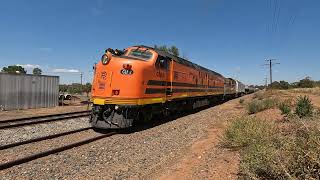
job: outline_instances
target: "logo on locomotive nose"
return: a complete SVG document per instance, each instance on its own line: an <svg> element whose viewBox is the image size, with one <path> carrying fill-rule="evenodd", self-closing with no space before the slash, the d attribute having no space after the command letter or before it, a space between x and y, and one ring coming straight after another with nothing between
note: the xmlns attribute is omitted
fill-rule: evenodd
<svg viewBox="0 0 320 180"><path fill-rule="evenodd" d="M133 73L134 72L130 69L122 69L120 72L121 74L126 75L132 75Z"/></svg>
<svg viewBox="0 0 320 180"><path fill-rule="evenodd" d="M104 70L101 74L101 77L104 81L107 77L107 74Z"/></svg>

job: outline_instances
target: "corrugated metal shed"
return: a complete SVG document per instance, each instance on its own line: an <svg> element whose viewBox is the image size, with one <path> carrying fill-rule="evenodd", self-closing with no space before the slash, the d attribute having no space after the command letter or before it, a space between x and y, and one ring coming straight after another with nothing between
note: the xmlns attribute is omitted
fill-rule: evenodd
<svg viewBox="0 0 320 180"><path fill-rule="evenodd" d="M53 107L58 105L59 89L59 76L32 75L28 74L18 74L0 73L0 109L3 108L6 110L23 109L37 108L48 107Z"/></svg>

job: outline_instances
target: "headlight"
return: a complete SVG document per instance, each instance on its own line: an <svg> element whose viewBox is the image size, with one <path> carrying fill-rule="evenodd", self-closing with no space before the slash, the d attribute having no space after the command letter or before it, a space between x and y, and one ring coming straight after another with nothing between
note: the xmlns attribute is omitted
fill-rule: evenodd
<svg viewBox="0 0 320 180"><path fill-rule="evenodd" d="M101 59L102 64L105 65L110 61L108 60L110 60L108 55L106 54L104 54Z"/></svg>

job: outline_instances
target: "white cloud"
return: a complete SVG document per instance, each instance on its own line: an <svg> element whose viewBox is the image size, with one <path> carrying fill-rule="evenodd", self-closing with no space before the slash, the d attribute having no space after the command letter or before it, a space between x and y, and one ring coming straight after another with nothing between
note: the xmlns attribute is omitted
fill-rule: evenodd
<svg viewBox="0 0 320 180"><path fill-rule="evenodd" d="M15 65L20 66L24 68L29 69L40 68L41 66L40 65L28 64L17 64Z"/></svg>
<svg viewBox="0 0 320 180"><path fill-rule="evenodd" d="M79 73L80 71L76 69L68 69L60 68L62 69L58 68L57 69L53 69L52 72L57 73Z"/></svg>

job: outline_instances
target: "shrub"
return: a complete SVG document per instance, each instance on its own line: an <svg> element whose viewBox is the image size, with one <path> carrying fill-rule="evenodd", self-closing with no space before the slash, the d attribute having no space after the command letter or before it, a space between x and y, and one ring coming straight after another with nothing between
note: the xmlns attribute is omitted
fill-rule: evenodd
<svg viewBox="0 0 320 180"><path fill-rule="evenodd" d="M260 91L258 92L253 95L253 99L257 99L260 100L264 99L266 95L265 92Z"/></svg>
<svg viewBox="0 0 320 180"><path fill-rule="evenodd" d="M242 104L243 104L245 100L243 99L239 99L239 103Z"/></svg>
<svg viewBox="0 0 320 180"><path fill-rule="evenodd" d="M254 100L249 103L248 104L247 109L249 114L254 114L263 110L263 106L261 102L262 101Z"/></svg>
<svg viewBox="0 0 320 180"><path fill-rule="evenodd" d="M274 107L277 106L278 103L276 99L266 98L268 99L266 99L262 101L264 108L265 109L269 109Z"/></svg>
<svg viewBox="0 0 320 180"><path fill-rule="evenodd" d="M262 112L261 111L275 107L277 105L277 101L275 99L267 98L268 99L260 100L254 100L249 103L247 107L247 109L249 114L254 114L258 112Z"/></svg>
<svg viewBox="0 0 320 180"><path fill-rule="evenodd" d="M313 112L313 106L310 99L309 100L308 96L299 96L297 100L297 102L295 110L295 114L299 116L300 118L312 116Z"/></svg>
<svg viewBox="0 0 320 180"><path fill-rule="evenodd" d="M234 148L239 147L243 147L248 146L255 143L267 141L266 138L269 138L273 133L274 127L272 123L259 120L255 118L245 117L244 117L234 121L226 131L224 135L225 143L226 146Z"/></svg>
<svg viewBox="0 0 320 180"><path fill-rule="evenodd" d="M280 103L278 107L280 110L282 114L283 115L287 116L291 114L291 109L290 105L286 102L281 102L283 103Z"/></svg>

